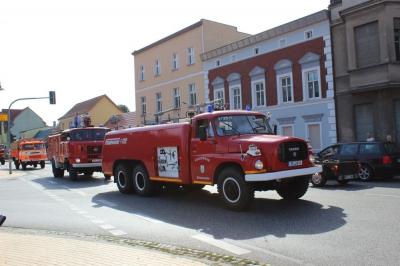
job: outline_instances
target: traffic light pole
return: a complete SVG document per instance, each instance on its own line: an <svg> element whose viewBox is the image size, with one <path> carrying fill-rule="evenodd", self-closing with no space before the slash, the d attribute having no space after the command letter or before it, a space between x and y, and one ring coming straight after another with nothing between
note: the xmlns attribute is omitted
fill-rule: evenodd
<svg viewBox="0 0 400 266"><path fill-rule="evenodd" d="M12 174L12 166L11 149L11 120L12 122L11 115L11 106L16 102L21 100L25 100L44 99L49 99L49 97L33 97L31 98L20 98L15 100L9 105L8 112L8 151L9 170L9 174Z"/></svg>

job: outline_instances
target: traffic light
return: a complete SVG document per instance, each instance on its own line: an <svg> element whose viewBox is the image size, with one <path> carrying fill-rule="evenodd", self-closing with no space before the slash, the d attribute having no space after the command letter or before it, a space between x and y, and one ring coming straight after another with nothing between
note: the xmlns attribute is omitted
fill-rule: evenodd
<svg viewBox="0 0 400 266"><path fill-rule="evenodd" d="M56 96L55 91L49 91L49 96L50 104L56 104Z"/></svg>

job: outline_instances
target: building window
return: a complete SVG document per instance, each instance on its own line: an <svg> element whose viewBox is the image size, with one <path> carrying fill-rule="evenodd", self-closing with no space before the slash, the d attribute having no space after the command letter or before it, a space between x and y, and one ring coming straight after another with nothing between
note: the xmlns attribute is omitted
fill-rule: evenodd
<svg viewBox="0 0 400 266"><path fill-rule="evenodd" d="M180 108L180 97L179 88L174 88L173 91L173 98L174 108L176 109Z"/></svg>
<svg viewBox="0 0 400 266"><path fill-rule="evenodd" d="M364 67L369 65L378 64L380 61L380 47L379 43L380 41L379 37L378 22L376 21L371 23L370 23L356 27L354 29L356 52L357 67Z"/></svg>
<svg viewBox="0 0 400 266"><path fill-rule="evenodd" d="M195 56L194 49L195 48L191 47L187 49L188 63L188 65L191 65L195 63Z"/></svg>
<svg viewBox="0 0 400 266"><path fill-rule="evenodd" d="M394 18L394 38L395 44L394 42L395 47L396 61L400 61L400 18Z"/></svg>
<svg viewBox="0 0 400 266"><path fill-rule="evenodd" d="M144 67L142 64L140 67L140 81L144 81L145 77L145 72Z"/></svg>
<svg viewBox="0 0 400 266"><path fill-rule="evenodd" d="M313 150L320 150L322 146L321 143L321 124L319 123L311 123L307 124L307 139L312 147Z"/></svg>
<svg viewBox="0 0 400 266"><path fill-rule="evenodd" d="M147 97L143 96L139 99L141 99L141 114L144 115L146 114L146 98Z"/></svg>
<svg viewBox="0 0 400 266"><path fill-rule="evenodd" d="M155 63L155 76L156 76L160 75L161 71L160 66L160 61L157 59Z"/></svg>
<svg viewBox="0 0 400 266"><path fill-rule="evenodd" d="M321 97L321 93L320 82L319 73L318 69L315 69L311 70L306 70L303 72L303 76L305 88L304 92L307 95L308 99L320 98Z"/></svg>
<svg viewBox="0 0 400 266"><path fill-rule="evenodd" d="M309 30L304 32L304 36L306 40L309 39L311 39L313 36L313 30Z"/></svg>
<svg viewBox="0 0 400 266"><path fill-rule="evenodd" d="M241 92L241 88L239 87L233 87L231 88L230 89L230 105L231 109L235 110L242 109Z"/></svg>
<svg viewBox="0 0 400 266"><path fill-rule="evenodd" d="M174 70L178 70L179 67L178 62L178 55L175 53L173 53L172 58L172 69Z"/></svg>
<svg viewBox="0 0 400 266"><path fill-rule="evenodd" d="M282 38L284 39L280 39L279 42L279 47L281 48L286 46L287 45L286 40L286 38Z"/></svg>
<svg viewBox="0 0 400 266"><path fill-rule="evenodd" d="M293 131L293 125L283 125L281 126L280 127L280 134L283 136L294 136Z"/></svg>
<svg viewBox="0 0 400 266"><path fill-rule="evenodd" d="M265 106L266 104L266 100L265 85L264 87L265 82L263 81L257 81L252 83L253 107L258 107Z"/></svg>
<svg viewBox="0 0 400 266"><path fill-rule="evenodd" d="M220 106L218 105L223 105L225 103L224 94L224 88L220 88L218 89L214 89L214 101L215 105Z"/></svg>
<svg viewBox="0 0 400 266"><path fill-rule="evenodd" d="M194 82L193 84L189 84L189 105L191 106L195 106L197 104L196 89Z"/></svg>
<svg viewBox="0 0 400 266"><path fill-rule="evenodd" d="M221 64L221 61L219 60L220 59L216 60L216 65L218 68Z"/></svg>
<svg viewBox="0 0 400 266"><path fill-rule="evenodd" d="M157 93L156 94L156 113L158 113L162 112L162 97L161 92Z"/></svg>
<svg viewBox="0 0 400 266"><path fill-rule="evenodd" d="M294 101L293 100L293 93L292 80L291 75L287 75L279 77L279 88L281 96L281 102L285 103Z"/></svg>
<svg viewBox="0 0 400 266"><path fill-rule="evenodd" d="M259 48L257 47L255 48L254 49L254 55L258 55L259 53Z"/></svg>

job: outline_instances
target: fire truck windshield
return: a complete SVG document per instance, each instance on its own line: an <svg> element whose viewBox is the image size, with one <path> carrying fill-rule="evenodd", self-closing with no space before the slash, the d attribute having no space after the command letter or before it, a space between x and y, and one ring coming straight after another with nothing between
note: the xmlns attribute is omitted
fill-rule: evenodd
<svg viewBox="0 0 400 266"><path fill-rule="evenodd" d="M243 134L273 134L273 130L272 130L268 120L265 116L257 115L259 116L253 115L234 115L230 116L220 116L215 120L216 124L217 135L220 136L238 135Z"/></svg>
<svg viewBox="0 0 400 266"><path fill-rule="evenodd" d="M76 129L78 130L73 130L70 134L70 140L73 141L88 141L99 140L103 140L106 133L106 132L110 131L107 129Z"/></svg>
<svg viewBox="0 0 400 266"><path fill-rule="evenodd" d="M45 144L43 143L31 143L29 144L23 144L21 150L36 150L45 149Z"/></svg>

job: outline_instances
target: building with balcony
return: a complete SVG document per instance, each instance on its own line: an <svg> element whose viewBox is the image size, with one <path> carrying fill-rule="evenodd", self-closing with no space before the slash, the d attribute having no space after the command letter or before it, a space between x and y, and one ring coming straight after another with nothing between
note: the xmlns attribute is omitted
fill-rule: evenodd
<svg viewBox="0 0 400 266"><path fill-rule="evenodd" d="M198 111L204 107L206 100L204 87L204 73L203 64L200 58L200 54L226 44L243 38L250 35L238 31L235 27L203 19L198 22L183 29L132 53L134 57L135 67L135 90L137 121L137 125L155 124L167 121L176 121L186 116L188 110Z"/></svg>
<svg viewBox="0 0 400 266"><path fill-rule="evenodd" d="M346 0L338 1L331 1L329 8L331 15L331 26L334 61L334 73L338 128L338 137L340 141L365 140L369 132L378 140L383 140L389 134L399 142L400 138L400 12L400 0Z"/></svg>
<svg viewBox="0 0 400 266"><path fill-rule="evenodd" d="M257 34L204 53L201 56L207 73L206 78L207 89L206 94L206 100L222 101L226 109L250 109L273 115L271 122L278 126L278 134L300 137L309 141L316 152L337 141L332 58L329 18L327 9Z"/></svg>

